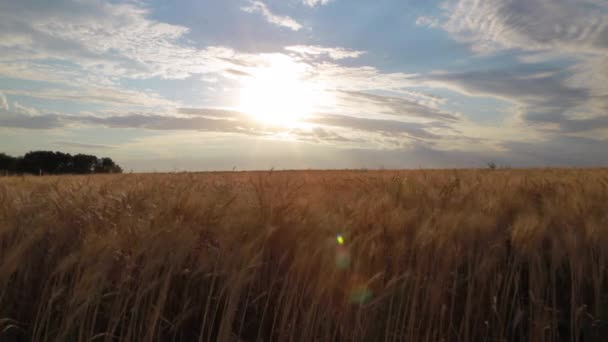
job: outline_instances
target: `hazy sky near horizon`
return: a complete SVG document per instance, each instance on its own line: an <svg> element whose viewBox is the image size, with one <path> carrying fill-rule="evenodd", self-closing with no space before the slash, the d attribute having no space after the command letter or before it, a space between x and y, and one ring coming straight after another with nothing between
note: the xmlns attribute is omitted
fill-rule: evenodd
<svg viewBox="0 0 608 342"><path fill-rule="evenodd" d="M181 1L115 0L0 0L0 152L19 155L32 150L56 150L112 157L126 169L139 171L290 168L429 167L479 167L490 161L513 166L605 166L608 162L608 3L604 0L192 0Z"/></svg>

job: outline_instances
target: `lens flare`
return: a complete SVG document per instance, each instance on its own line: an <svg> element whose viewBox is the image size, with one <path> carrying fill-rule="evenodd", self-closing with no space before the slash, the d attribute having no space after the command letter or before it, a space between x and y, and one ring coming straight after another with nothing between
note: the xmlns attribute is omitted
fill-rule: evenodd
<svg viewBox="0 0 608 342"><path fill-rule="evenodd" d="M336 266L340 269L344 270L349 268L351 263L351 257L350 253L348 249L342 246L338 246L337 250L336 251Z"/></svg>
<svg viewBox="0 0 608 342"><path fill-rule="evenodd" d="M371 300L373 296L373 293L369 286L368 281L362 276L358 274L354 274L351 280L349 288L350 302L354 304L365 304Z"/></svg>
<svg viewBox="0 0 608 342"><path fill-rule="evenodd" d="M357 304L364 304L368 302L373 296L373 294L371 290L365 285L361 285L354 288L351 294L351 302Z"/></svg>

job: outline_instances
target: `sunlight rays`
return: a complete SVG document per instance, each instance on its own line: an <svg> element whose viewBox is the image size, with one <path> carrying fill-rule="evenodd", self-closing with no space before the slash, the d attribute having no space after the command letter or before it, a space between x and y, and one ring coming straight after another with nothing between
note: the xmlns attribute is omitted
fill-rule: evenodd
<svg viewBox="0 0 608 342"><path fill-rule="evenodd" d="M240 80L241 85L239 100L239 110L252 116L257 120L269 124L290 127L300 127L299 122L333 101L333 95L325 90L319 85L307 79L308 65L297 62L285 55L269 55L267 63L248 72L248 76Z"/></svg>

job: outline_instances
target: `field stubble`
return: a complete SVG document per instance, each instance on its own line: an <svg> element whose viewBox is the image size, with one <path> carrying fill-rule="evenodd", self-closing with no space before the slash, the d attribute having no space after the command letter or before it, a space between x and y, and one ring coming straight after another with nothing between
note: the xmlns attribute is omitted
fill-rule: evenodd
<svg viewBox="0 0 608 342"><path fill-rule="evenodd" d="M32 177L0 177L0 341L478 341L608 341L608 170L573 170L333 171Z"/></svg>

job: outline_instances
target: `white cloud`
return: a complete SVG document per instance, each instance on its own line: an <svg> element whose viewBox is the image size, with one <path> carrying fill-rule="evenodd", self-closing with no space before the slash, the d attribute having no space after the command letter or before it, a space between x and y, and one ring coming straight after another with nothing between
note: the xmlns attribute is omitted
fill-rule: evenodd
<svg viewBox="0 0 608 342"><path fill-rule="evenodd" d="M302 0L302 2L306 5L310 7L315 7L319 5L325 5L334 0Z"/></svg>
<svg viewBox="0 0 608 342"><path fill-rule="evenodd" d="M369 66L365 66L349 67L330 62L316 62L311 64L311 68L309 68L307 78L311 81L323 84L326 89L338 89L344 91L371 91L375 90L392 91L407 95L409 92L405 88L415 87L417 75L398 72L390 73L383 72L375 67Z"/></svg>
<svg viewBox="0 0 608 342"><path fill-rule="evenodd" d="M448 73L429 75L437 87L446 87L466 95L485 95L499 98L512 102L517 116L527 124L538 126L543 130L558 130L562 132L587 131L589 136L598 134L594 126L604 127L608 117L608 77L606 72L608 64L608 3L602 0L448 0L444 6L446 20L440 23L438 18L419 17L419 24L434 25L435 21L454 38L471 46L473 51L482 55L496 54L508 51L515 54L519 61L530 65L497 70L461 73ZM546 62L559 62L566 67L540 67Z"/></svg>
<svg viewBox="0 0 608 342"><path fill-rule="evenodd" d="M6 97L1 91L0 93L0 109L9 110L9 105Z"/></svg>
<svg viewBox="0 0 608 342"><path fill-rule="evenodd" d="M334 47L334 48L315 46L298 45L296 46L289 46L284 49L298 54L311 56L328 55L331 59L338 60L349 58L357 58L366 53L363 51L352 50L343 48Z"/></svg>
<svg viewBox="0 0 608 342"><path fill-rule="evenodd" d="M97 73L93 71L90 73L86 73L79 67L66 67L44 64L44 61L29 60L25 56L21 61L17 56L12 56L17 58L13 60L4 62L0 59L0 77L37 81L59 83L73 86L77 85L98 84L112 84L110 79L114 75L106 75L102 73Z"/></svg>
<svg viewBox="0 0 608 342"><path fill-rule="evenodd" d="M402 73L388 73L371 66L343 66L340 60L357 58L366 52L337 47L296 45L286 47L288 53L260 54L242 53L226 47L213 46L201 48L193 47L187 40L188 29L182 26L163 23L149 18L149 10L136 4L118 4L95 0L86 2L60 0L41 11L32 11L26 2L0 3L0 32L15 38L0 45L0 76L58 83L63 85L39 90L7 89L7 94L70 102L70 105L95 104L103 108L79 119L61 114L18 113L15 109L3 122L6 127L55 128L70 123L154 129L195 129L207 132L229 132L243 134L266 134L241 115L228 122L206 119L183 118L175 109L180 105L153 92L129 90L118 85L121 80L152 78L181 79L198 74L217 81L217 89L228 88L237 92L241 78L286 62L299 72L297 80L313 91L329 98L336 96L337 102L318 107L328 114L321 117L334 125L329 129L318 120L328 134L314 133L314 139L337 142L341 140L375 141L379 144L388 144L389 140L431 139L436 140L451 129L453 114L440 109L442 101L426 94L413 92L407 88L418 86L414 81L417 75ZM262 14L269 22L296 30L302 29L301 25L291 18L274 15L261 1L250 1L243 11ZM350 124L360 130L356 137L336 130L348 130ZM402 131L386 131L393 121ZM231 94L218 94L217 105L226 98ZM147 113L143 115L127 115L127 113ZM373 130L365 130L365 126L375 126ZM382 97L371 93L388 94ZM449 122L441 126L435 122ZM251 127L243 131L237 127ZM58 61L49 65L48 60Z"/></svg>
<svg viewBox="0 0 608 342"><path fill-rule="evenodd" d="M15 112L20 113L26 114L31 116L40 115L39 111L35 108L20 104L20 103L16 101L14 102L13 103L13 108Z"/></svg>
<svg viewBox="0 0 608 342"><path fill-rule="evenodd" d="M489 53L507 49L537 50L552 49L578 54L584 52L595 53L608 50L608 7L603 0L574 1L570 0L515 0L511 1L499 0L451 0L446 5L448 19L442 26L459 40L471 43L473 48L478 52Z"/></svg>
<svg viewBox="0 0 608 342"><path fill-rule="evenodd" d="M233 83L236 77L230 74L230 70L249 72L260 67L273 66L273 56L282 56L286 59L294 58L281 54L246 54L224 47L213 46L202 48L191 47L185 39L188 29L182 26L163 23L148 18L149 10L133 4L117 4L96 0L86 2L62 0L46 5L38 11L31 11L32 4L24 2L0 2L0 31L7 36L21 37L10 42L10 48L3 48L0 43L0 76L39 81L62 83L61 87L36 91L11 90L15 94L84 103L89 102L116 107L120 106L175 107L173 103L154 93L122 89L118 84L119 80L157 77L171 79L181 79L197 74L224 82L228 76ZM320 57L327 56L333 60L360 57L365 52L336 47L308 46L293 46L286 49L306 57L296 62L305 71L304 78L322 90L338 89L347 91L390 90L402 92L412 83L407 80L410 75L399 73L384 73L372 66L346 67L336 63L323 62ZM269 12L268 8L261 2L251 1L250 11ZM58 61L49 65L48 60Z"/></svg>
<svg viewBox="0 0 608 342"><path fill-rule="evenodd" d="M248 13L258 13L262 15L268 22L276 25L288 28L294 31L299 31L303 26L295 20L288 16L282 16L275 14L271 12L267 5L260 1L249 0L248 6L241 7L242 10Z"/></svg>
<svg viewBox="0 0 608 342"><path fill-rule="evenodd" d="M190 132L198 138L219 134L262 137L289 133L299 140L389 148L409 146L431 146L445 150L473 150L499 146L521 153L535 151L534 161L543 156L542 148L522 145L534 139L585 135L599 137L598 129L608 133L608 58L608 5L598 0L448 0L444 18L418 17L415 23L420 26L439 27L480 54L514 53L518 62L528 64L501 69L438 73L427 75L385 71L353 61L346 66L342 61L359 57L366 52L337 47L299 45L286 47L284 53L250 54L219 46L198 47L188 41L189 29L185 26L164 23L152 18L150 9L143 2L131 1L125 4L100 0L42 2L32 0L0 1L0 77L52 82L62 85L38 90L4 89L0 96L0 126L13 128L54 129L78 126L126 127L163 131L179 131L178 137ZM180 105L153 92L129 90L120 86L123 80L149 78L215 80L213 88L219 90L215 102L234 97L240 81L263 69L272 71L277 62L288 61L299 72L297 80L315 91L335 96L335 101L307 120L313 129L285 132L284 128L264 127L245 115L200 109L196 112L175 109ZM491 124L484 126L446 108L452 101L421 92L428 88L446 89L467 96L491 96L511 103L516 123L510 117L504 125ZM103 110L77 115L39 113L25 102L11 105L3 94L66 101L78 111L77 105L88 104L102 105ZM292 18L275 14L262 1L249 1L242 11L263 16L270 23L298 31L304 26ZM565 140L560 146L597 146L591 139ZM296 0L309 7L326 5L329 0ZM547 68L537 65L549 61L560 61L560 67ZM458 152L451 157L442 153L439 158L457 160ZM554 150L553 156L559 156L561 148ZM166 144L165 136L158 140Z"/></svg>
<svg viewBox="0 0 608 342"><path fill-rule="evenodd" d="M33 5L26 2L0 2L0 29L2 36L12 39L0 39L0 74L11 77L21 74L26 78L68 83L81 82L85 84L113 84L120 78L146 78L157 77L171 79L183 79L195 74L213 73L220 71L230 64L229 59L233 53L230 49L219 47L195 48L186 44L185 38L189 31L187 27L159 22L148 18L149 10L132 4L118 4L97 0L85 1L59 0L51 4L45 4L38 10L32 10ZM63 63L46 64L50 60L57 60Z"/></svg>
<svg viewBox="0 0 608 342"><path fill-rule="evenodd" d="M6 94L18 95L53 100L58 100L82 103L85 104L98 104L103 105L109 108L130 109L167 110L179 107L178 103L163 98L159 95L152 92L143 92L131 90L109 87L97 87L93 86L79 89L69 88L63 88L45 89L33 91L27 90L6 90Z"/></svg>
<svg viewBox="0 0 608 342"><path fill-rule="evenodd" d="M109 149L116 148L116 146L111 145L97 144L87 143L68 141L54 141L53 144L56 145L72 148L85 149Z"/></svg>
<svg viewBox="0 0 608 342"><path fill-rule="evenodd" d="M373 94L368 92L346 91L338 92L336 107L349 113L377 113L378 116L385 115L401 118L411 122L418 122L441 121L448 123L454 122L460 120L458 115L441 110L438 105L443 100L435 98L429 98L427 94L419 97L412 93L406 95L394 96Z"/></svg>
<svg viewBox="0 0 608 342"><path fill-rule="evenodd" d="M424 26L428 27L435 28L440 26L439 20L436 18L425 16L419 16L416 21L416 25L420 26Z"/></svg>
<svg viewBox="0 0 608 342"><path fill-rule="evenodd" d="M181 79L204 73L206 78L219 80L216 89L229 88L236 92L241 79L261 68L271 67L278 60L289 60L301 73L299 80L315 91L337 96L337 104L323 108L335 116L331 122L361 125L377 125L375 121L344 119L353 116L392 120L381 123L399 122L403 125L429 123L433 120L444 124L409 131L423 137L447 136L458 116L442 108L445 101L428 94L412 92L410 88L420 86L420 75L397 72L384 72L372 66L344 66L340 61L359 57L366 52L337 47L299 45L286 47L286 54L247 54L225 47L212 46L203 48L194 47L187 40L189 29L183 26L163 23L149 17L149 10L136 4L119 4L93 0L87 2L60 0L39 11L33 11L21 2L0 3L0 30L4 36L13 37L0 44L0 76L63 83L61 87L31 91L12 89L10 94L81 103L102 104L106 110L94 113L98 117L113 117L113 121L105 121L116 126L122 122L115 116L131 112L180 117L175 111L178 104L152 92L144 92L125 89L118 86L120 80L156 77L170 79ZM295 30L300 30L303 26L291 18L273 14L263 2L251 1L242 11L261 14L272 23ZM147 127L184 127L194 123L202 130L209 131L225 129L224 123L213 121L172 121L162 117ZM44 123L38 118L30 125L55 127L62 117L48 117ZM26 125L23 118L15 117L6 122L10 125ZM315 134L315 139L338 139L334 134ZM311 1L309 5L323 5L328 1ZM59 63L48 64L48 59ZM447 81L442 84L438 86L446 87ZM233 94L219 94L228 97Z"/></svg>

